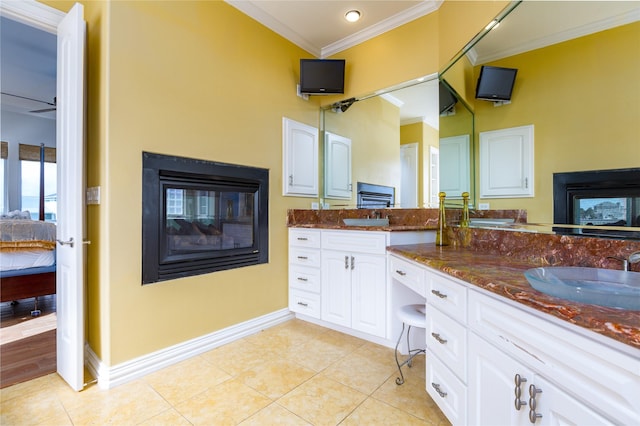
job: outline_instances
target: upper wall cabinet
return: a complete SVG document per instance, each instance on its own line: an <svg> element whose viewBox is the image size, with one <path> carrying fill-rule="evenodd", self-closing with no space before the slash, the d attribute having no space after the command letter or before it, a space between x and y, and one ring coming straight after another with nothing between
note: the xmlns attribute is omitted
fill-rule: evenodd
<svg viewBox="0 0 640 426"><path fill-rule="evenodd" d="M534 189L533 173L534 167L534 125L523 126L493 131L481 132L479 136L480 144L480 198L523 197L534 197Z"/></svg>
<svg viewBox="0 0 640 426"><path fill-rule="evenodd" d="M318 197L319 193L318 185L319 167L319 152L318 129L314 127L283 117L283 195L310 197Z"/></svg>
<svg viewBox="0 0 640 426"><path fill-rule="evenodd" d="M325 197L329 198L352 199L352 183L351 140L345 137L334 134L329 132L325 132L325 183Z"/></svg>

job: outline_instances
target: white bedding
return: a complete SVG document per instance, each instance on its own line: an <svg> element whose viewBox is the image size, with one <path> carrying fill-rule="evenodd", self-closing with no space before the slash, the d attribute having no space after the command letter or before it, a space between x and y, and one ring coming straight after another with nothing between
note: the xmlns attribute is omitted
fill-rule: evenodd
<svg viewBox="0 0 640 426"><path fill-rule="evenodd" d="M28 268L49 266L55 264L55 251L51 250L32 249L30 250L24 250L13 252L4 252L0 253L0 271L4 271L24 269Z"/></svg>

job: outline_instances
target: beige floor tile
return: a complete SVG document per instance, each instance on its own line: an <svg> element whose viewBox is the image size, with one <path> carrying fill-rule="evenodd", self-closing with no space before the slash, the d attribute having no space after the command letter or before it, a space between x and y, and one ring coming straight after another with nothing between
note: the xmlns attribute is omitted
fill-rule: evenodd
<svg viewBox="0 0 640 426"><path fill-rule="evenodd" d="M300 426L311 425L309 423L276 403L272 403L272 404L261 410L246 420L239 424L243 426L254 426L277 425L293 425Z"/></svg>
<svg viewBox="0 0 640 426"><path fill-rule="evenodd" d="M194 397L175 406L175 409L194 425L235 425L246 419L271 403L271 400L253 389L245 385L236 379L232 379L216 386Z"/></svg>
<svg viewBox="0 0 640 426"><path fill-rule="evenodd" d="M319 372L326 368L338 360L352 352L347 348L338 346L316 339L311 339L301 345L294 347L285 354L287 358L292 360L301 365L314 371Z"/></svg>
<svg viewBox="0 0 640 426"><path fill-rule="evenodd" d="M139 424L142 426L188 426L192 424L189 421L174 409L172 408L157 415Z"/></svg>
<svg viewBox="0 0 640 426"><path fill-rule="evenodd" d="M391 375L394 371L394 367L387 362L382 363L368 357L367 354L362 354L358 350L341 359L323 371L321 375L328 377L353 388L367 395L369 395L382 385Z"/></svg>
<svg viewBox="0 0 640 426"><path fill-rule="evenodd" d="M193 357L146 376L143 380L151 386L165 399L172 405L173 405L190 398L222 382L231 378L231 376L222 370L214 366L200 357Z"/></svg>
<svg viewBox="0 0 640 426"><path fill-rule="evenodd" d="M51 388L51 375L47 375L25 382L17 384L1 389L0 390L0 401L5 402L15 398L22 397L36 393L49 393Z"/></svg>
<svg viewBox="0 0 640 426"><path fill-rule="evenodd" d="M420 380L410 376L405 376L406 382L402 385L395 384L396 375L394 374L378 389L373 393L372 397L395 407L421 419L429 421L436 424L441 420L446 419L430 396L428 395L424 386L424 379Z"/></svg>
<svg viewBox="0 0 640 426"><path fill-rule="evenodd" d="M337 425L359 405L367 396L347 386L325 377L317 375L281 398L276 402L314 425Z"/></svg>
<svg viewBox="0 0 640 426"><path fill-rule="evenodd" d="M95 386L89 388L72 396L60 397L66 409L74 424L102 424L106 423L119 424L136 424L168 410L171 405L164 399L149 385L140 379L136 381L118 386L109 390L103 390Z"/></svg>
<svg viewBox="0 0 640 426"><path fill-rule="evenodd" d="M326 330L321 327L298 320L291 320L252 335L245 338L248 342L269 350L283 351L287 351L296 346L305 343L308 339L325 334Z"/></svg>
<svg viewBox="0 0 640 426"><path fill-rule="evenodd" d="M394 349L370 342L365 342L362 346L357 349L357 352L361 354L366 354L367 357L380 363L385 363L392 367L397 368L394 355Z"/></svg>
<svg viewBox="0 0 640 426"><path fill-rule="evenodd" d="M251 343L244 339L240 339L212 350L200 355L203 359L231 375L236 376L243 372L270 361L283 358L282 356L269 349Z"/></svg>
<svg viewBox="0 0 640 426"><path fill-rule="evenodd" d="M379 401L372 398L368 398L352 413L340 424L346 426L374 425L395 426L411 426L430 425L430 423L409 414L401 410Z"/></svg>
<svg viewBox="0 0 640 426"><path fill-rule="evenodd" d="M355 351L361 347L366 343L365 341L356 337L345 334L333 330L329 330L324 333L318 336L317 339L318 341L336 346L341 348L349 352Z"/></svg>
<svg viewBox="0 0 640 426"><path fill-rule="evenodd" d="M255 367L240 374L238 377L243 383L274 400L285 394L310 378L316 373L314 371L303 367L289 360L279 360L277 361L271 361Z"/></svg>
<svg viewBox="0 0 640 426"><path fill-rule="evenodd" d="M24 425L28 424L35 425L45 422L53 418L60 419L69 419L62 404L55 394L50 392L35 392L20 397L16 397L0 403L0 424L5 425Z"/></svg>

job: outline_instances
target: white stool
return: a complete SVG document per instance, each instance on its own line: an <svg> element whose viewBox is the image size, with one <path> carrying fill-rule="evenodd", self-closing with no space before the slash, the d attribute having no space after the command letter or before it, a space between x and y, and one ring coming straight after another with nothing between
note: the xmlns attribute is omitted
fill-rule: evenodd
<svg viewBox="0 0 640 426"><path fill-rule="evenodd" d="M425 349L410 349L410 333L411 327L416 327L426 329L426 305L422 304L413 304L401 306L397 312L397 316L403 322L402 330L397 342L395 349L395 357L400 376L396 378L396 384L401 386L404 382L404 377L401 369L406 363L410 368L412 365L412 360L417 354L425 353ZM403 335L404 334L405 326L408 326L406 335L407 341L408 358L401 363L398 359L398 348Z"/></svg>

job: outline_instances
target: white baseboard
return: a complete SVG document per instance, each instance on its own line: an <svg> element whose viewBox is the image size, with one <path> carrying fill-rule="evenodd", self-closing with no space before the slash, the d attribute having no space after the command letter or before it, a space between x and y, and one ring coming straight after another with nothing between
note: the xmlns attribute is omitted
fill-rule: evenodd
<svg viewBox="0 0 640 426"><path fill-rule="evenodd" d="M223 345L294 318L293 314L286 308L226 328L140 357L114 366L106 366L89 347L85 347L85 362L89 370L97 380L100 389L109 389L119 385L139 378L173 364L203 353Z"/></svg>

